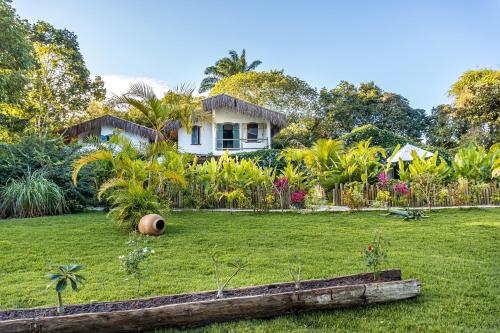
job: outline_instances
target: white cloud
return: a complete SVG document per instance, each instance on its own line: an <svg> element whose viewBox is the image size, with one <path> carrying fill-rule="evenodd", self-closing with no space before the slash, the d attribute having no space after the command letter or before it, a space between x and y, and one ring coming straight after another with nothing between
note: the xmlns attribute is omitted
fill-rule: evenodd
<svg viewBox="0 0 500 333"><path fill-rule="evenodd" d="M155 92L157 96L162 97L168 89L166 82L146 77L135 77L120 75L115 75L100 75L104 82L106 90L106 97L108 98L113 96L113 94L119 95L127 92L129 88L132 83L140 82L145 83L152 87Z"/></svg>

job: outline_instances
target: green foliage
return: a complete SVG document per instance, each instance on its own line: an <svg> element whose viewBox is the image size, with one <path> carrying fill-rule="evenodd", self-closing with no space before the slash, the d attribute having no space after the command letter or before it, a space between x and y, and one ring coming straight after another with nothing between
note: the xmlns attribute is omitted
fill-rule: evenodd
<svg viewBox="0 0 500 333"><path fill-rule="evenodd" d="M241 73L224 78L217 83L210 92L211 96L224 93L273 110L286 113L291 121L296 118L312 114L317 107L317 94L316 90L303 81L298 78L286 75L281 71L271 71L267 72L249 72Z"/></svg>
<svg viewBox="0 0 500 333"><path fill-rule="evenodd" d="M186 189L187 194L198 207L213 207L224 198L232 208L233 200L241 207L247 207L253 204L250 195L254 192L258 192L264 202L267 195L272 192L272 182L275 176L275 169L268 167L261 167L258 162L245 158L231 157L226 153L217 160L212 158L199 165L196 159L186 171L186 175L189 185Z"/></svg>
<svg viewBox="0 0 500 333"><path fill-rule="evenodd" d="M0 37L0 104L17 104L21 102L25 96L28 79L27 73L35 64L35 60L33 54L33 47L29 39L29 27L26 21L21 20L12 7L9 0L0 0Z"/></svg>
<svg viewBox="0 0 500 333"><path fill-rule="evenodd" d="M388 260L387 252L386 248L390 243L383 237L379 231L377 231L373 240L372 243L367 246L364 251L364 258L366 263L369 268L373 270L375 280L379 280L381 272L381 265L387 262Z"/></svg>
<svg viewBox="0 0 500 333"><path fill-rule="evenodd" d="M251 152L240 153L233 155L241 159L250 159L254 161L258 165L263 168L269 167L280 171L286 164L285 162L280 156L281 151L278 149L264 149L262 150L258 150Z"/></svg>
<svg viewBox="0 0 500 333"><path fill-rule="evenodd" d="M330 90L322 89L319 96L320 111L316 118L318 123L316 129L321 137L338 137L349 132L354 128L369 124L373 124L381 129L389 130L405 137L418 140L427 126L427 118L424 110L411 108L407 99L395 93L385 92L372 82L362 83L358 87L346 81L341 81L338 86Z"/></svg>
<svg viewBox="0 0 500 333"><path fill-rule="evenodd" d="M89 204L95 204L96 185L101 177L105 176L108 170L101 168L85 168L81 171L79 187L75 187L71 181L72 163L81 156L81 146L76 144L65 144L62 137L58 136L54 137L48 137L36 135L21 136L19 143L0 143L0 186L6 185L9 180L15 180L23 178L28 170L34 172L40 170L46 179L51 181L57 185L64 193L64 198L70 211L76 211Z"/></svg>
<svg viewBox="0 0 500 333"><path fill-rule="evenodd" d="M47 22L39 21L31 26L31 37L38 66L30 74L29 102L35 108L36 122L36 128L40 131L47 131L53 129L59 129L76 117L83 113L93 98L99 100L104 98L105 94L104 84L100 77L91 80L89 71L86 66L80 50L76 35L66 29L57 29Z"/></svg>
<svg viewBox="0 0 500 333"><path fill-rule="evenodd" d="M452 162L452 166L455 177L462 177L474 182L487 181L491 179L494 161L500 157L500 151L497 146L493 146L488 153L484 147L478 147L473 145L469 145L458 150Z"/></svg>
<svg viewBox="0 0 500 333"><path fill-rule="evenodd" d="M210 66L205 69L204 73L206 76L200 84L199 93L202 93L210 90L222 79L241 73L254 71L262 62L260 60L256 60L248 64L246 58L246 52L244 48L239 56L236 51L232 50L229 51L229 57L225 57L217 61L214 66Z"/></svg>
<svg viewBox="0 0 500 333"><path fill-rule="evenodd" d="M353 183L345 188L343 192L344 204L352 210L357 210L364 206L365 204L365 200L363 196L363 184L357 184Z"/></svg>
<svg viewBox="0 0 500 333"><path fill-rule="evenodd" d="M109 140L110 145L91 152L75 161L72 176L73 181L76 185L78 176L82 167L94 163L100 164L107 163L111 165L112 172L99 188L98 198L105 196L111 204L110 214L118 224L123 224L132 229L137 227L140 217L146 214L155 213L162 213L168 211L168 202L173 189L177 190L186 186L186 181L184 177L184 157L176 152L176 147L165 141L158 142L147 146L139 147L133 144L128 138L118 135L113 135Z"/></svg>
<svg viewBox="0 0 500 333"><path fill-rule="evenodd" d="M79 286L84 283L86 279L78 273L83 267L82 265L70 264L71 265L56 266L57 271L55 273L51 273L48 277L51 281L47 287L48 288L55 284L55 290L58 296L58 306L57 310L59 314L64 312L64 307L62 299L62 293L66 288L69 284L74 291L78 291Z"/></svg>
<svg viewBox="0 0 500 333"><path fill-rule="evenodd" d="M19 179L11 179L5 186L0 188L0 193L2 200L0 204L0 216L7 217L33 217L47 215L61 214L67 209L63 192L55 183L50 180L46 179L42 173L38 171L33 172L28 171L26 175Z"/></svg>
<svg viewBox="0 0 500 333"><path fill-rule="evenodd" d="M500 112L500 105L498 102L500 95L500 71L489 69L482 69L478 70L471 70L462 74L458 81L453 84L448 94L454 98L454 104L456 111L456 117L460 117L468 121L473 125L477 127L475 128L483 134L479 136L480 141L486 145L489 146L496 142L499 136Z"/></svg>
<svg viewBox="0 0 500 333"><path fill-rule="evenodd" d="M217 287L217 291L216 298L223 298L223 293L229 282L249 264L248 260L244 260L237 258L232 261L225 263L233 271L225 276L222 267L224 263L221 258L221 253L216 247L212 250L211 257L214 268L214 277Z"/></svg>
<svg viewBox="0 0 500 333"><path fill-rule="evenodd" d="M155 251L148 246L149 240L148 238L131 238L127 243L128 250L126 254L119 256L121 270L133 278L137 281L137 293L139 293L142 282L147 276L147 271L143 269L143 265L151 255L155 254Z"/></svg>
<svg viewBox="0 0 500 333"><path fill-rule="evenodd" d="M463 117L457 117L455 110L451 105L439 105L431 110L431 114L429 118L429 126L427 132L427 143L432 146L441 147L448 149L453 149L459 146L466 137L465 136L471 128L470 123Z"/></svg>

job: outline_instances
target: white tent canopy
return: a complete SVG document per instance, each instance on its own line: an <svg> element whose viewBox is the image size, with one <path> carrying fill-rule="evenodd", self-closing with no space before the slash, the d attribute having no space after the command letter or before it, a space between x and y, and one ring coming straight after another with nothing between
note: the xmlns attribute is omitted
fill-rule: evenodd
<svg viewBox="0 0 500 333"><path fill-rule="evenodd" d="M390 163L396 163L398 162L400 158L405 162L412 161L411 151L415 151L419 157L430 157L434 155L433 153L412 145L408 144L407 144L401 148L394 156L390 161Z"/></svg>

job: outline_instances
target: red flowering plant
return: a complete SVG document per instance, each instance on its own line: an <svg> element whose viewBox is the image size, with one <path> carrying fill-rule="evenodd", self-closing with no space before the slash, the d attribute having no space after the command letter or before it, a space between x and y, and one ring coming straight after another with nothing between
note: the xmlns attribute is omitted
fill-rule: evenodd
<svg viewBox="0 0 500 333"><path fill-rule="evenodd" d="M368 244L364 251L364 258L367 265L374 273L374 279L379 281L381 274L380 266L387 261L387 253L385 249L386 246L389 245L388 241L382 237L380 233L376 233L375 237L372 243Z"/></svg>
<svg viewBox="0 0 500 333"><path fill-rule="evenodd" d="M301 207L306 196L306 192L302 191L296 191L291 194L291 203L297 208L301 208Z"/></svg>

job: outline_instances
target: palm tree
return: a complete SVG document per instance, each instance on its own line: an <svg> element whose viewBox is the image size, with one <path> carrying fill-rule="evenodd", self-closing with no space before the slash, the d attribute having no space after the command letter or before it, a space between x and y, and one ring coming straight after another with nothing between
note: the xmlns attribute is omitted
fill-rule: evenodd
<svg viewBox="0 0 500 333"><path fill-rule="evenodd" d="M66 288L69 283L74 291L77 291L80 284L84 283L85 278L77 273L84 267L80 265L71 264L71 265L56 266L57 272L53 273L48 276L51 282L47 287L48 289L51 285L55 284L55 289L57 293L58 297L58 304L57 313L64 313L64 307L62 299L62 293Z"/></svg>
<svg viewBox="0 0 500 333"><path fill-rule="evenodd" d="M152 87L144 83L133 83L126 94L120 95L115 95L110 101L112 106L122 106L131 107L138 111L144 116L146 125L156 131L155 144L165 139L164 132L167 123L171 121L180 121L189 133L195 118L203 117L204 113L202 113L199 100L193 97L194 89L187 85L182 85L168 91L163 98L157 97Z"/></svg>
<svg viewBox="0 0 500 333"><path fill-rule="evenodd" d="M236 51L232 50L229 51L229 57L225 57L217 61L214 66L207 67L204 73L206 76L200 84L199 93L205 92L213 88L216 83L222 79L239 73L254 71L262 62L259 60L255 60L248 65L246 58L246 52L244 48L240 56Z"/></svg>

